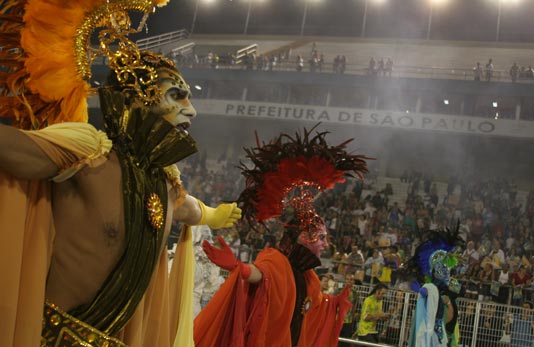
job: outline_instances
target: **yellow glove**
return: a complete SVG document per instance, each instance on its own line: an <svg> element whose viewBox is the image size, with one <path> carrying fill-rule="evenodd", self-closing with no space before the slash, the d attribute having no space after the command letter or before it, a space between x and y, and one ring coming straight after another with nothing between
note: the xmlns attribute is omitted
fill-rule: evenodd
<svg viewBox="0 0 534 347"><path fill-rule="evenodd" d="M226 204L221 204L215 208L207 206L201 201L197 199L202 213L200 221L199 220L198 225L208 225L210 228L215 229L228 228L232 226L237 220L241 218L241 209L237 207L237 203Z"/></svg>

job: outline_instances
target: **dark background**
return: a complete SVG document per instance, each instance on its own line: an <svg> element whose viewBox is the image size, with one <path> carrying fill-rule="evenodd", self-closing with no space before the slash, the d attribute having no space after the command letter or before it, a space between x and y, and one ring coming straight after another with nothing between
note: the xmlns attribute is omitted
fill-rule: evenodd
<svg viewBox="0 0 534 347"><path fill-rule="evenodd" d="M458 40L495 41L498 11L498 2L502 1L500 32L500 41L517 42L534 42L534 0L446 0L444 4L434 5L433 9L431 39ZM430 9L430 0L384 0L380 5L368 0L366 37L386 38L425 39ZM364 0L309 0L304 35L345 36L360 36L363 18ZM300 35L300 31L306 0L251 0L252 4L247 34L276 35ZM203 0L198 0L198 8L194 34L243 34L250 0L214 0L208 4ZM148 20L149 33L140 34L138 38L184 29L191 30L197 0L172 0L163 8L159 9Z"/></svg>

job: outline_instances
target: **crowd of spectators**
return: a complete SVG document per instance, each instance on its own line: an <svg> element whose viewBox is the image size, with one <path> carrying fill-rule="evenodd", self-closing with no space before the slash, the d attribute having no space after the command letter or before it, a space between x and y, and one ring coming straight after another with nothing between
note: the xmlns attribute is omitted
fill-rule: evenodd
<svg viewBox="0 0 534 347"><path fill-rule="evenodd" d="M523 66L520 67L517 63L514 62L509 71L510 76L513 83L514 81L514 83L519 79L534 79L534 70L531 65L527 66L529 67Z"/></svg>
<svg viewBox="0 0 534 347"><path fill-rule="evenodd" d="M279 69L286 70L290 69L291 59L291 50L280 50L274 53L264 54L248 53L243 56L238 58L234 53L230 52L223 54L218 54L213 52L209 52L205 55L200 56L194 53L184 54L173 54L169 57L179 66L208 66L214 69L218 69L222 66L239 66L245 70L270 71ZM309 57L301 54L297 54L294 59L296 71L305 71L305 66L309 72L325 72L324 68L326 61L324 54L319 52L314 45ZM343 74L347 66L347 59L345 55L337 55L332 61L332 72L338 74Z"/></svg>
<svg viewBox="0 0 534 347"><path fill-rule="evenodd" d="M495 70L493 62L493 59L490 58L484 66L478 61L473 69L473 77L475 81L483 81L490 82L494 78ZM511 81L514 83L522 79L534 79L534 70L531 65L527 66L519 66L515 61L508 71Z"/></svg>
<svg viewBox="0 0 534 347"><path fill-rule="evenodd" d="M534 333L521 331L522 317L529 314L533 299L532 281L534 268L534 191L523 193L511 182L504 178L485 180L467 174L451 175L448 179L438 181L428 172L407 170L396 180L380 178L376 169L372 169L363 182L352 179L319 196L316 208L326 221L330 237L330 248L322 254L323 267L317 269L323 292L336 295L347 283L353 285L349 298L354 305L344 321L342 336L356 338L363 301L369 289L381 282L391 289L384 309L389 315L389 319L380 325L380 341L396 345L400 339L407 340L408 331L401 337L401 326L410 324L410 317L403 317L403 309L406 303L404 294L411 291L410 284L403 276L402 266L413 254L414 249L424 240L427 229L454 228L460 220L460 236L467 242L458 253L460 262L453 275L461 280L465 289L464 297L477 300L462 301L460 308L461 346L471 346L476 302L482 303L477 333L477 346L489 346L491 341L515 341L532 340ZM207 160L205 154L190 159L180 168L187 191L210 203L235 200L244 187L244 182L235 164L236 160L222 156L217 160ZM243 262L252 262L262 248L276 246L283 233L283 227L275 222L252 226L244 221L231 228L217 231L224 237L236 256ZM495 303L510 304L504 307Z"/></svg>
<svg viewBox="0 0 534 347"><path fill-rule="evenodd" d="M486 82L490 82L493 77L494 73L494 70L493 59L490 58L487 63L483 67L480 62L477 62L476 65L473 69L473 74L475 82L476 81L481 81L483 78Z"/></svg>
<svg viewBox="0 0 534 347"><path fill-rule="evenodd" d="M184 65L191 66L207 66L217 69L222 66L240 66L246 70L271 71L278 69L290 70L293 63L296 71L305 71L305 66L309 72L325 72L324 67L327 62L324 54L319 52L313 43L311 54L298 54L292 58L290 49L286 50L280 50L275 53L264 54L248 53L238 59L234 53L230 52L223 54L211 52L203 56L192 53L186 55L180 54L175 54L170 57L180 66ZM500 71L495 69L493 59L489 58L485 65L477 61L471 72L474 80L490 82L496 78L500 80L508 73L513 84L519 80L534 79L534 69L531 65L519 66L515 61L508 70ZM389 57L371 57L366 68L362 71L369 76L392 76L394 61ZM332 72L338 74L345 73L348 61L345 55L338 54L332 60ZM470 74L466 70L466 77Z"/></svg>
<svg viewBox="0 0 534 347"><path fill-rule="evenodd" d="M534 236L531 231L534 214L534 192L528 195L525 207L517 200L517 188L505 179L481 181L473 177L450 176L444 196L438 196L435 183L429 175L412 172L400 178L409 184L404 208L388 202L391 191L388 187L366 195L358 195L358 189L340 197L332 193L324 195L324 207L334 206L335 210L329 207L327 220L336 225L331 231L336 244L335 258L339 258L338 272L354 271L346 263L357 263L356 277L365 282L376 280L399 286L404 279L396 276L399 266L411 256L415 247L424 239L426 230L440 228L454 228L456 223L460 221L460 232L467 245L460 258L461 262L454 275L464 281L468 296L475 298L482 297L503 303L522 304L525 299L530 300L531 277L534 266ZM357 262L351 261L351 257L359 258Z"/></svg>
<svg viewBox="0 0 534 347"><path fill-rule="evenodd" d="M347 63L347 59L345 55L338 55L334 58L333 63L333 72L337 74L344 74L346 69Z"/></svg>
<svg viewBox="0 0 534 347"><path fill-rule="evenodd" d="M440 228L454 228L460 220L460 235L467 242L460 254L460 265L455 270L455 276L464 281L467 297L481 297L499 302L520 305L526 300L531 301L532 273L534 269L534 235L532 229L534 218L534 192L530 192L525 202L519 201L517 187L504 178L483 180L468 176L452 176L448 178L446 191L439 195L432 174L407 170L399 179L407 188L406 192L395 191L391 183L379 188L373 175L364 181L350 180L330 191L323 193L317 201L317 210L325 219L330 234L331 248L323 255L326 268L322 270L342 280L347 276L352 276L356 283L375 283L379 281L400 289L410 289L398 270L413 253L416 246L424 239L426 230ZM237 169L223 157L207 176L195 174L199 169L206 173L206 160L197 160L183 168L184 181L189 192L209 203L214 203L236 199L244 184ZM232 229L222 231L235 252L243 261L251 261L262 248L276 245L284 229L275 222L252 226L243 222Z"/></svg>
<svg viewBox="0 0 534 347"><path fill-rule="evenodd" d="M367 70L367 75L372 76L386 76L391 77L393 69L393 62L391 58L386 58L388 59L381 58L377 60L373 57L371 57Z"/></svg>

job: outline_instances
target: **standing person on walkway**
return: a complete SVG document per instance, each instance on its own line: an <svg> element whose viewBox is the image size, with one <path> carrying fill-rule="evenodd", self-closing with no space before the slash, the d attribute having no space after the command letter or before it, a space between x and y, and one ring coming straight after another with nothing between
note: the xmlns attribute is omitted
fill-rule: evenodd
<svg viewBox="0 0 534 347"><path fill-rule="evenodd" d="M493 76L494 67L492 59L489 59L488 63L485 66L485 80L488 82L490 82Z"/></svg>
<svg viewBox="0 0 534 347"><path fill-rule="evenodd" d="M480 62L477 62L475 67L473 68L474 80L475 81L481 81L482 76L483 72L482 66L481 66Z"/></svg>

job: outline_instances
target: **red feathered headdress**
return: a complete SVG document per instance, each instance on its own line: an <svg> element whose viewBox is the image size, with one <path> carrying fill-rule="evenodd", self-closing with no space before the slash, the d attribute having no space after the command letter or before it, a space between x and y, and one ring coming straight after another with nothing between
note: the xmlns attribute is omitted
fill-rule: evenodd
<svg viewBox="0 0 534 347"><path fill-rule="evenodd" d="M337 146L329 146L325 139L328 132L318 132L312 138L311 133L318 125L309 130L304 129L302 134L298 131L294 137L287 134L282 134L268 143L260 145L258 138L256 148L245 149L247 156L253 163L254 168L249 168L241 162L241 170L246 179L246 188L240 195L239 200L245 217L252 221L262 222L268 219L281 216L285 207L291 205L296 211L296 215L302 224L299 229L310 227L318 219L309 217L304 220L301 216L311 216L316 214L311 203L303 203L304 200L310 201L309 188L315 188L318 192L333 188L336 183L341 183L345 181L345 176L363 178L363 174L368 172L365 160L372 159L362 155L351 154L346 151L346 147L353 139L348 140ZM299 189L307 192L299 198L288 200L290 193Z"/></svg>

